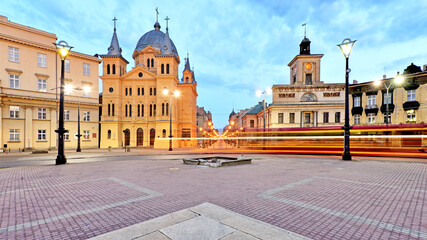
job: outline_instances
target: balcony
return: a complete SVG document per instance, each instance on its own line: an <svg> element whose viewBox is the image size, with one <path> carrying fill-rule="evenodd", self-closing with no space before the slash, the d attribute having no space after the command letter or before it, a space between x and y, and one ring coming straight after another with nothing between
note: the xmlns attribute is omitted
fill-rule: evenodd
<svg viewBox="0 0 427 240"><path fill-rule="evenodd" d="M366 105L365 108L365 114L367 114L372 113L377 114L379 109L378 110L378 106L375 104L373 105Z"/></svg>

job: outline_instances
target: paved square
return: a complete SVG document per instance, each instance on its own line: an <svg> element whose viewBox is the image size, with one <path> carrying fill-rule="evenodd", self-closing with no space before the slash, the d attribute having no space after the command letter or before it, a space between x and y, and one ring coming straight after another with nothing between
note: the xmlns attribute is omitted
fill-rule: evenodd
<svg viewBox="0 0 427 240"><path fill-rule="evenodd" d="M345 162L329 156L253 155L253 164L220 168L211 168L183 165L181 159L188 156L161 155L155 156L119 156L110 160L96 159L92 162L54 166L21 167L0 169L0 239L85 239L93 237L208 202L237 213L313 239L427 239L427 164L422 162L360 161ZM227 236L242 236L244 232Z"/></svg>

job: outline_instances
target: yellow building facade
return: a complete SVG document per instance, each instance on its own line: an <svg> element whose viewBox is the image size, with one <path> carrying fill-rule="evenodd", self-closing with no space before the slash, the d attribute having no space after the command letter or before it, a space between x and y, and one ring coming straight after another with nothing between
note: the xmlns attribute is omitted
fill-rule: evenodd
<svg viewBox="0 0 427 240"><path fill-rule="evenodd" d="M126 71L128 62L122 55L115 27L110 47L107 54L101 56L103 63L103 72L101 77L103 85L103 97L101 123L101 148L130 146L131 147L151 147L164 149L169 147L170 128L172 125L172 148L191 147L197 147L197 123L196 117L197 109L197 84L187 56L181 80L179 80L178 68L180 61L177 49L169 36L168 27L165 33L160 30L160 24L156 21L154 29L144 34L139 40L133 53L134 65L130 71ZM174 96L175 92L179 92L179 97ZM163 93L166 88L169 94Z"/></svg>
<svg viewBox="0 0 427 240"><path fill-rule="evenodd" d="M57 40L57 35L8 21L7 17L0 15L0 146L9 150L55 149L57 145L58 114L61 65L61 60L57 53L54 44ZM74 135L77 131L78 102L80 102L81 130L82 137L81 148L98 148L98 115L99 111L98 94L98 67L100 60L96 57L72 51L66 60L65 75L65 82L79 88L87 86L92 90L88 93L74 92L65 96L65 127L69 132L65 137L65 148L71 149L77 147L77 141Z"/></svg>

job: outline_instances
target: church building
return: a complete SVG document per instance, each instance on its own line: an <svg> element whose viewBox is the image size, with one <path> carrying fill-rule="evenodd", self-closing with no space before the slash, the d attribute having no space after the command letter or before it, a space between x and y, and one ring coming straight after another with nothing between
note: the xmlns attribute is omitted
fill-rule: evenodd
<svg viewBox="0 0 427 240"><path fill-rule="evenodd" d="M177 49L169 35L168 25L165 32L160 31L161 27L157 19L154 25L154 29L144 34L137 43L132 55L134 62L134 67L127 72L128 61L123 57L117 36L115 23L113 35L107 54L101 56L103 63L102 78L103 92L103 98L101 122L101 148L130 146L131 147L140 147L169 148L169 140L172 135L172 148L197 147L197 124L196 120L197 106L197 83L194 77L194 72L190 68L189 57L185 58L185 65L181 80L179 80L178 67L180 63L180 59Z"/></svg>

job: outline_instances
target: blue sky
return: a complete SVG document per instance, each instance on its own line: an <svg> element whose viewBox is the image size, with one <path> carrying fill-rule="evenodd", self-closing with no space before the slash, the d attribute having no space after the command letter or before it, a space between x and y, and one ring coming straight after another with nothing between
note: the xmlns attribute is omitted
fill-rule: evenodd
<svg viewBox="0 0 427 240"><path fill-rule="evenodd" d="M0 15L6 16L12 21L56 34L59 40L66 40L76 51L92 55L97 54L105 54L110 43L113 29L112 17L118 17L117 32L124 56L129 62L128 71L135 65L131 56L140 37L148 31L152 30L156 15L155 8L159 8L159 22L165 32L165 17L170 16L169 31L181 57L180 73L184 66L184 58L189 51L191 64L195 69L195 73L198 84L198 105L212 112L215 127L220 128L227 124L228 116L232 109L238 110L251 107L261 100L255 96L255 90L270 87L274 84L289 84L289 70L287 65L299 52L299 46L304 34L303 23L307 22L307 36L311 41L311 53L323 54L321 69L321 81L332 83L344 82L345 59L337 46L345 38L357 39L350 57L351 80L355 79L361 82L371 81L381 77L385 73L389 76L395 76L397 71L401 72L411 63L421 66L427 63L427 0L353 1L340 0L334 1L310 1L306 0L294 1L277 0L269 1L250 0L190 1L114 1L110 0L96 1L11 1L1 0ZM266 101L271 102L271 96Z"/></svg>

